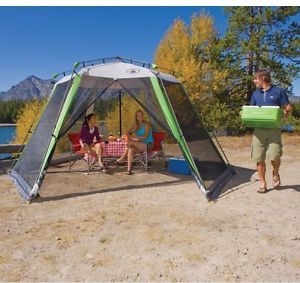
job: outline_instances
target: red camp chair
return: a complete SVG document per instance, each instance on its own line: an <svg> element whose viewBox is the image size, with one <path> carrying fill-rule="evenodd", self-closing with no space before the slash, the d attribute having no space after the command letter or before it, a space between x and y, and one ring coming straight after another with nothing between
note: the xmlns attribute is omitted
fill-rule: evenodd
<svg viewBox="0 0 300 283"><path fill-rule="evenodd" d="M164 132L153 132L152 134L153 136L154 144L152 148L151 149L147 148L147 151L136 155L135 162L139 162L139 160L147 173L148 171L148 161L154 159L162 160L164 162L164 166L165 166L165 162L166 160L162 145L163 145L163 142L166 137L166 133Z"/></svg>
<svg viewBox="0 0 300 283"><path fill-rule="evenodd" d="M71 148L70 152L69 165L69 169L71 172L71 168L75 163L75 162L85 157L87 157L87 170L89 175L89 173L91 168L93 164L92 165L93 158L94 157L89 154L88 155L88 151L81 148L80 139L80 133L68 133L68 135L67 135L70 142L70 146Z"/></svg>

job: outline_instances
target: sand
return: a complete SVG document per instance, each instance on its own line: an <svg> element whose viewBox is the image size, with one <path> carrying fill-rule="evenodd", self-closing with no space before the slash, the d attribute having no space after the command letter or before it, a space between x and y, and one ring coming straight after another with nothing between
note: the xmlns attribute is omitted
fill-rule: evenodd
<svg viewBox="0 0 300 283"><path fill-rule="evenodd" d="M25 204L7 175L0 175L0 269L1 281L203 281L300 281L300 148L299 143L285 144L281 170L282 186L281 190L273 190L271 183L271 169L269 164L267 174L270 191L263 195L255 192L259 185L253 162L249 158L250 138L220 138L221 142L229 160L238 173L226 186L221 196L214 202L207 201L190 176L171 174L156 165L149 175L136 168L134 176L124 175L125 168L112 168L110 175L96 172L89 175L79 172L68 173L66 166L51 167L40 192L41 197L31 204ZM83 169L85 165L82 160L75 164L74 169Z"/></svg>

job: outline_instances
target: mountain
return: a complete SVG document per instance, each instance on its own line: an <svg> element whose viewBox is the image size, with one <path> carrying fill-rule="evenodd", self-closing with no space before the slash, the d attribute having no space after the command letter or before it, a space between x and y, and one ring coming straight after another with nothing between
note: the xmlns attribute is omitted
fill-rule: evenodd
<svg viewBox="0 0 300 283"><path fill-rule="evenodd" d="M7 92L0 92L0 100L6 101L13 100L24 100L37 99L41 99L50 95L52 89L54 85L52 80L43 80L32 75L32 76L27 77L27 78L16 85L11 87Z"/></svg>

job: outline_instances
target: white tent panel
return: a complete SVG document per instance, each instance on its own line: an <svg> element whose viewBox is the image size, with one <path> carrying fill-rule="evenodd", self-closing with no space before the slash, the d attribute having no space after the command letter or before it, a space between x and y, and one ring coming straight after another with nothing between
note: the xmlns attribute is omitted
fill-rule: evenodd
<svg viewBox="0 0 300 283"><path fill-rule="evenodd" d="M116 79L125 79L140 78L156 76L152 70L134 65L126 63L120 62L112 62L114 63L105 64L101 64L89 67L84 68L79 72L87 76L102 77Z"/></svg>
<svg viewBox="0 0 300 283"><path fill-rule="evenodd" d="M179 83L179 81L174 77L172 75L161 73L157 71L127 63L119 62L111 62L113 63L100 64L93 66L86 67L80 70L78 74L81 74L87 77L95 77L110 78L115 80L122 79L127 79L142 78L153 77L157 76L163 80L175 83ZM71 79L72 75L67 75L58 82L58 84L65 82Z"/></svg>

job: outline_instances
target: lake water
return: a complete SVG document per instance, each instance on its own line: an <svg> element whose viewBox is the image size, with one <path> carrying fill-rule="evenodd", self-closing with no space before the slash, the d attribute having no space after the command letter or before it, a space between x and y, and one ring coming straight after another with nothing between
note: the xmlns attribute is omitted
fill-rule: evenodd
<svg viewBox="0 0 300 283"><path fill-rule="evenodd" d="M16 128L15 126L0 126L0 144L9 144L14 139ZM10 157L10 154L0 154L0 159L7 158L5 157Z"/></svg>

